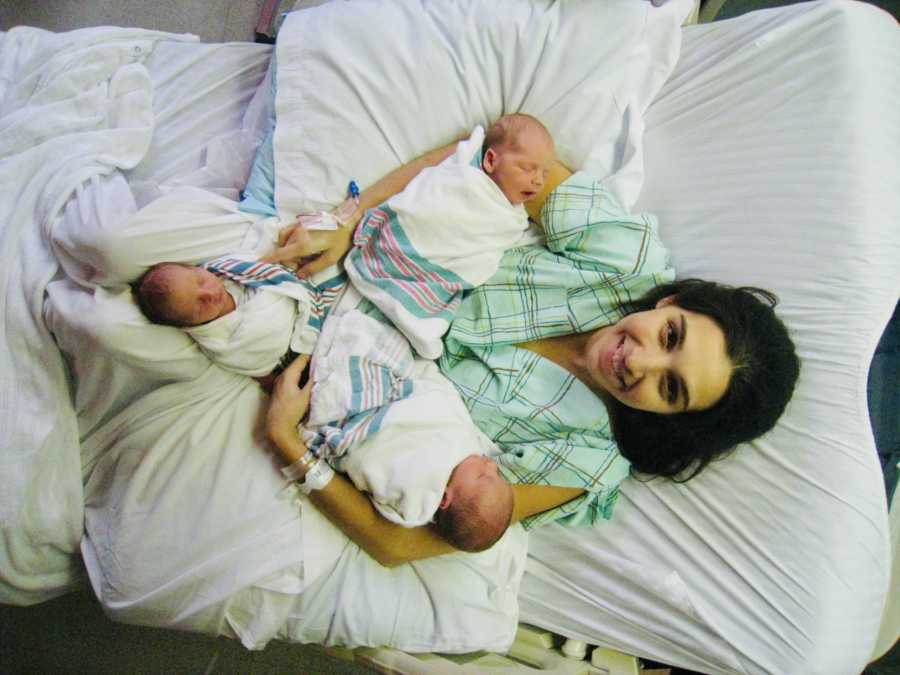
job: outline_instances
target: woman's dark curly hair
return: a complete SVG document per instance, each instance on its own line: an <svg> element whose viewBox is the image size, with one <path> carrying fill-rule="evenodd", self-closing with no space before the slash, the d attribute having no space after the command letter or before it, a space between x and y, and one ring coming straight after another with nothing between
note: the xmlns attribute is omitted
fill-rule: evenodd
<svg viewBox="0 0 900 675"><path fill-rule="evenodd" d="M800 368L794 345L785 326L773 311L778 299L771 292L753 287L736 287L695 279L687 279L660 286L622 307L627 314L653 309L661 299L672 296L677 307L704 314L714 320L723 329L727 354L734 369L724 396L713 407L701 411L666 414L651 413L630 408L612 398L607 402L614 436L621 453L631 462L633 472L671 477L683 482L694 477L712 460L723 455L740 443L755 439L771 429L783 412L793 392Z"/></svg>

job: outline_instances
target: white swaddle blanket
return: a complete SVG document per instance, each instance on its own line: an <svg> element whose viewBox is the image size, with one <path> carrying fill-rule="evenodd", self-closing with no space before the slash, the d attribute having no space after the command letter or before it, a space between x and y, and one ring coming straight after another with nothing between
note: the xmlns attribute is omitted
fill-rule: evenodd
<svg viewBox="0 0 900 675"><path fill-rule="evenodd" d="M206 324L182 329L195 340L202 351L216 364L235 373L255 377L266 375L276 368L284 356L293 345L294 337L305 324L308 317L308 304L288 296L266 290L238 289L237 296L244 296L241 300L236 299L237 306L234 311ZM235 282L226 282L226 286L236 286Z"/></svg>
<svg viewBox="0 0 900 675"><path fill-rule="evenodd" d="M256 377L271 373L289 350L298 353L311 353L319 333L309 323L312 307L311 289L297 278L251 288L226 278L226 287L235 299L236 307L234 311L208 323L183 329L198 343L203 352L219 366L236 373ZM257 264L258 256L250 254L234 254L208 263L207 267L216 273L216 263L226 266Z"/></svg>
<svg viewBox="0 0 900 675"><path fill-rule="evenodd" d="M422 171L403 191L378 208L369 210L354 235L354 247L345 259L345 269L355 287L378 307L408 339L420 356L433 359L442 354L441 338L447 330L464 291L485 282L495 270L503 251L518 243L527 227L527 215L522 205L513 206L500 189L480 168L480 154L485 132L479 125L468 139L459 143L456 152L439 165Z"/></svg>
<svg viewBox="0 0 900 675"><path fill-rule="evenodd" d="M312 450L349 476L359 489L370 494L377 511L393 522L410 527L429 523L439 506L453 468L469 455L495 453L494 444L471 423L469 415L454 386L440 373L434 362L414 358L406 339L395 329L355 309L327 317L312 359L313 388L309 419L302 435ZM352 301L355 293L350 289L346 299Z"/></svg>
<svg viewBox="0 0 900 675"><path fill-rule="evenodd" d="M386 405L377 430L340 458L337 466L351 478L358 488L371 494L375 507L388 520L410 527L428 523L437 511L452 471L458 463L471 454L489 454L496 452L493 443L471 423L469 414L454 387L440 372L433 362L417 358L413 373L413 392L408 396Z"/></svg>

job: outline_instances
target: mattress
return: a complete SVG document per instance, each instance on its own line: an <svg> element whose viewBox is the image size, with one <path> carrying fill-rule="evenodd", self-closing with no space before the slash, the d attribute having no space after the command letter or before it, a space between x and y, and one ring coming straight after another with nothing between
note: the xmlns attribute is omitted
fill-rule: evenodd
<svg viewBox="0 0 900 675"><path fill-rule="evenodd" d="M786 318L803 360L800 385L777 429L685 485L633 481L625 486L617 516L589 537L576 531L534 531L522 594L522 619L580 639L602 636L601 643L705 672L854 673L867 662L880 622L888 579L884 489L866 414L866 376L873 352L900 293L897 173L898 32L889 15L860 4L809 3L684 29L681 60L646 116L646 179L639 205L656 213L680 274L772 288L781 298L780 313Z"/></svg>

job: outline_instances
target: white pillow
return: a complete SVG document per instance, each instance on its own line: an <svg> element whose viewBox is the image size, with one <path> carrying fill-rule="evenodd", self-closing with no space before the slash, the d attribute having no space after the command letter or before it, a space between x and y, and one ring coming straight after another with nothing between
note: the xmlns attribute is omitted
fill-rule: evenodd
<svg viewBox="0 0 900 675"><path fill-rule="evenodd" d="M890 554L884 486L867 412L866 378L873 351L900 294L900 115L900 32L891 16L863 2L814 2L747 14L734 20L684 28L682 59L648 112L645 142L647 174L639 208L655 212L678 274L770 288L780 296L779 314L785 319L803 362L795 396L775 429L687 483L625 481L614 519L590 533L537 530L531 534L530 570L545 566L550 584L523 583L522 618L571 635L586 635L628 651L703 672L780 673L860 672L871 655L889 582ZM642 567L645 574L622 574L623 561ZM593 566L577 565L579 557L593 557Z"/></svg>
<svg viewBox="0 0 900 675"><path fill-rule="evenodd" d="M572 166L590 169L602 177L618 171L612 186L629 207L638 196L643 178L641 147L642 115L675 64L679 53L680 25L693 6L689 0L674 0L661 7L631 0L606 0L602 2L532 2L498 3L467 0L448 2L401 2L386 0L362 0L352 3L334 2L290 14L280 30L277 46L277 120L275 138L276 204L282 217L307 209L332 205L344 198L351 177L363 188L410 159L468 134L477 123L486 126L503 114L520 110L538 116L553 134L561 160Z"/></svg>

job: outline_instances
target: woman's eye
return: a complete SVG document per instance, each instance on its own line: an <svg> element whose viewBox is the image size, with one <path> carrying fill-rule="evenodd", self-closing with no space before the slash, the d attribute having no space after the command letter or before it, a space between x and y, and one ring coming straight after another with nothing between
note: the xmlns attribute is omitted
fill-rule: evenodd
<svg viewBox="0 0 900 675"><path fill-rule="evenodd" d="M666 349L671 350L677 343L678 336L677 329L674 322L669 321L666 326L664 340L664 345Z"/></svg>
<svg viewBox="0 0 900 675"><path fill-rule="evenodd" d="M670 375L667 378L666 386L667 400L669 403L674 405L678 399L678 386L675 378Z"/></svg>

